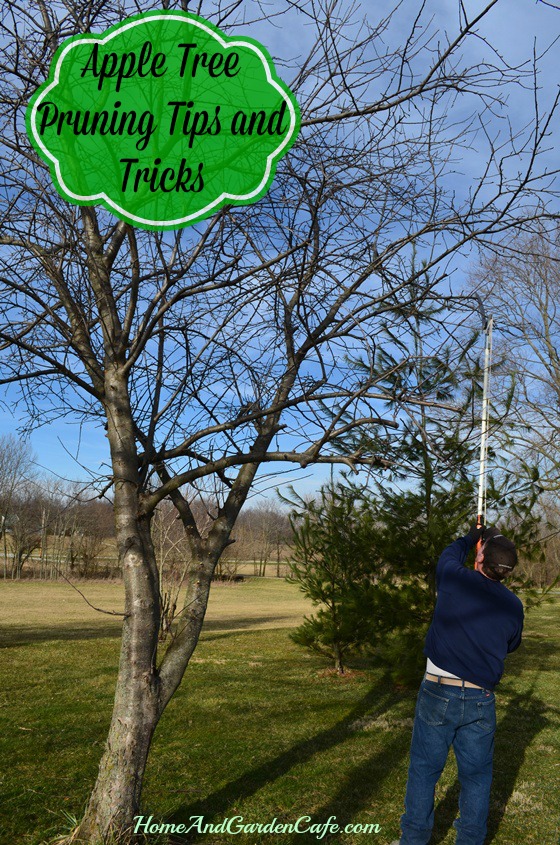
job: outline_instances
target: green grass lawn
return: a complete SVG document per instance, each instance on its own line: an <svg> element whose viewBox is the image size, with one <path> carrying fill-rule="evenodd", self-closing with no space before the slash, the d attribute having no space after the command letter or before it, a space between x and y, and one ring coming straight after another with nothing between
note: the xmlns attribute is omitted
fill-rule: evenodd
<svg viewBox="0 0 560 845"><path fill-rule="evenodd" d="M356 672L343 679L324 672L326 662L310 656L291 643L288 634L309 608L295 586L273 579L255 579L236 586L214 585L205 629L182 686L168 708L157 731L145 781L144 811L158 821L187 822L192 815L214 823L239 815L245 823L294 822L303 815L320 824L334 814L338 823L377 823L381 829L377 834L342 834L325 839L345 845L373 840L385 845L397 837L404 793L415 693L397 690L378 671L356 662ZM64 814L79 816L94 780L110 717L118 653L118 618L94 613L67 585L33 582L0 584L0 627L2 667L0 757L0 845L38 845L69 826ZM560 786L560 604L558 600L529 614L523 646L507 660L507 672L498 690L498 725L491 815L487 843L498 845L557 845L559 838ZM434 843L453 843L457 796L456 768L452 754L439 785ZM220 843L305 843L323 841L310 834L205 834L181 840L216 845ZM123 600L119 585L98 583L81 587L94 605L119 610Z"/></svg>

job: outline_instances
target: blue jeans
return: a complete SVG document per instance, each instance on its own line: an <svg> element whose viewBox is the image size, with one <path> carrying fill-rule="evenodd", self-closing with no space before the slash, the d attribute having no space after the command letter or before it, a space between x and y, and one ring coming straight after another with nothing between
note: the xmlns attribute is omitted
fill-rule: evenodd
<svg viewBox="0 0 560 845"><path fill-rule="evenodd" d="M485 690L440 684L424 680L421 685L417 701L410 756L410 763L405 802L405 812L401 818L401 845L428 845L434 821L434 799L435 787L446 762L450 745L454 746L460 784L459 808L460 817L454 824L457 831L456 845L483 845L486 834L492 771L492 763L496 722L494 693Z"/></svg>

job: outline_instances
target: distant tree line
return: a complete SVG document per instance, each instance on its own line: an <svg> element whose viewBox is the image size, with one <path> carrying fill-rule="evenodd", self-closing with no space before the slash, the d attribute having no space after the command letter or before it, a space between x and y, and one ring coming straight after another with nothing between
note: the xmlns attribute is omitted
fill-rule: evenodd
<svg viewBox="0 0 560 845"><path fill-rule="evenodd" d="M0 436L0 509L1 571L4 578L19 579L26 576L55 580L62 576L95 577L115 575L116 559L112 549L114 545L113 517L111 504L92 496L84 486L45 478L37 470L29 443L12 435Z"/></svg>
<svg viewBox="0 0 560 845"><path fill-rule="evenodd" d="M112 501L100 499L96 493L84 485L53 480L42 476L36 468L33 454L28 442L13 435L0 436L0 577L7 579L35 578L57 580L62 577L97 578L117 577L121 574L116 551ZM218 580L229 580L235 577L241 564L254 575L263 576L271 573L279 577L285 574L292 536L287 510L272 501L265 501L244 511L216 572ZM155 511L153 519L154 544L163 604L168 617L173 615L174 599L170 598L170 589L174 596L179 590L192 557L183 526L170 503L165 499ZM197 496L191 505L201 532L207 530L215 517L211 503Z"/></svg>

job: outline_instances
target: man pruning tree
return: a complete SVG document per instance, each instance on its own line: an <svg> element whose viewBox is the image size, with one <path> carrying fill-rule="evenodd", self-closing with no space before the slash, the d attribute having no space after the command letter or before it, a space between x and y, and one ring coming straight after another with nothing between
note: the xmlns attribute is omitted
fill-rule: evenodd
<svg viewBox="0 0 560 845"><path fill-rule="evenodd" d="M449 545L440 556L436 570L437 601L424 649L427 659L426 673L418 695L413 731L404 813L401 819L401 840L392 845L428 845L433 827L435 786L445 765L450 745L454 747L461 789L459 799L460 818L455 822L457 833L456 845L483 845L486 834L496 720L494 690L502 675L506 655L520 645L524 618L522 602L501 581L510 574L517 562L516 546L496 529L473 526L466 536ZM465 562L469 551L481 538L482 544L476 555L474 570L467 568Z"/></svg>

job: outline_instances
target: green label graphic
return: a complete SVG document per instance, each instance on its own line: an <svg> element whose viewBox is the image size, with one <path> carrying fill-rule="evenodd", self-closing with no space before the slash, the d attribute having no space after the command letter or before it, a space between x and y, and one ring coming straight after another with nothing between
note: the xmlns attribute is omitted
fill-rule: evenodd
<svg viewBox="0 0 560 845"><path fill-rule="evenodd" d="M144 229L174 229L187 226L214 213L224 204L244 205L257 201L271 186L277 163L295 141L301 122L296 98L276 74L270 55L259 43L249 38L229 37L204 19L184 12L156 11L131 17L100 35L83 34L69 39L56 51L48 78L30 100L26 115L28 135L40 156L48 163L57 190L67 201L83 205L102 204L122 219Z"/></svg>

